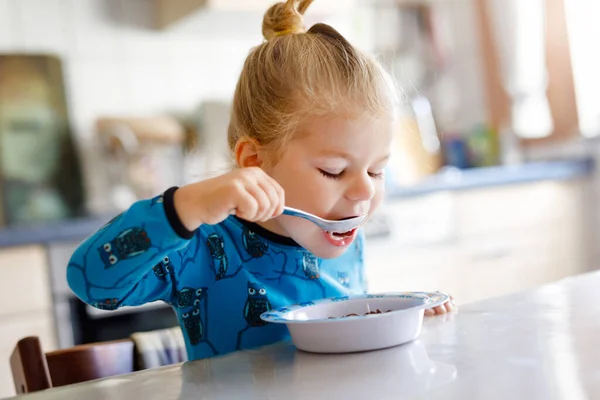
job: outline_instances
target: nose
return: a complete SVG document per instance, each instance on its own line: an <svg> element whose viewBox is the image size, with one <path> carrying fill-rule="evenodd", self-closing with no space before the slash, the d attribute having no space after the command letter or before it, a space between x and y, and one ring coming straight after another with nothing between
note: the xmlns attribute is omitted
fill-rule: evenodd
<svg viewBox="0 0 600 400"><path fill-rule="evenodd" d="M374 183L372 179L369 175L365 173L366 174L358 174L351 182L347 189L346 194L346 199L353 201L367 201L372 199L375 195L375 188Z"/></svg>

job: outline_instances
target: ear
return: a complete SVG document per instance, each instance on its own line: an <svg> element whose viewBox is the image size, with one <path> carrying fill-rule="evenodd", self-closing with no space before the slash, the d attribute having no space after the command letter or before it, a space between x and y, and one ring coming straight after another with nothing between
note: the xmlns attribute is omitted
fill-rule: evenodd
<svg viewBox="0 0 600 400"><path fill-rule="evenodd" d="M237 166L241 168L252 167L258 167L262 166L263 162L261 155L261 148L259 143L252 139L248 137L242 137L237 142L234 150Z"/></svg>

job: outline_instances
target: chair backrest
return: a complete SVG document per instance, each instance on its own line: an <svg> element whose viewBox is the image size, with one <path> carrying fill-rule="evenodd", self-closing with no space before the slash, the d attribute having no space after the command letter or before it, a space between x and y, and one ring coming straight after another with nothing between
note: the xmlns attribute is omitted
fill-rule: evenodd
<svg viewBox="0 0 600 400"><path fill-rule="evenodd" d="M17 394L29 393L55 387L133 372L137 369L135 365L134 344L130 339L77 346L67 349L54 351L44 354L39 339L35 337L26 337L17 343L10 359L14 383Z"/></svg>

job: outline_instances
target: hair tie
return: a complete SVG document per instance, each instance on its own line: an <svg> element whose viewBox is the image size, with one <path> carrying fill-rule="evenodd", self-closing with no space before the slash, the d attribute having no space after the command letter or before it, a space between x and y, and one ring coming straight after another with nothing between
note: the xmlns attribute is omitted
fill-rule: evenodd
<svg viewBox="0 0 600 400"><path fill-rule="evenodd" d="M295 34L304 33L304 31L302 30L292 28L290 29L283 30L279 31L276 31L272 34L276 37L283 36L291 34Z"/></svg>

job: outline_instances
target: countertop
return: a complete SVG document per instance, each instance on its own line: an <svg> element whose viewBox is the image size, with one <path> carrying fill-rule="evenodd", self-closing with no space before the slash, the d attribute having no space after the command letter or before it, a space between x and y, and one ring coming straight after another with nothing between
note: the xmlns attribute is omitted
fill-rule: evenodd
<svg viewBox="0 0 600 400"><path fill-rule="evenodd" d="M584 177L592 173L595 167L593 159L589 158L580 159L527 163L511 166L499 166L459 170L455 168L448 168L421 181L416 185L401 187L390 185L387 190L388 196L392 198L417 196L440 191L450 191L474 189L492 186L497 186L551 180L566 180Z"/></svg>
<svg viewBox="0 0 600 400"><path fill-rule="evenodd" d="M407 187L388 187L387 198L397 198L417 196L440 191L452 191L546 180L558 180L577 179L590 175L594 168L593 160L584 158L568 160L532 163L528 163L516 166L502 166L470 169L464 170L449 169L432 176L415 185ZM0 247L18 246L32 244L42 244L71 241L80 242L94 232L110 219L112 215L104 215L50 223L19 227L0 229Z"/></svg>
<svg viewBox="0 0 600 400"><path fill-rule="evenodd" d="M570 278L536 289L464 306L457 313L425 319L423 331L419 339L403 346L372 352L342 355L318 355L297 351L289 342L254 350L235 353L231 355L181 364L47 391L22 397L23 400L85 399L89 400L142 398L146 400L197 399L368 399L372 400L385 399L512 399L558 399L579 400L600 398L600 290L600 271Z"/></svg>
<svg viewBox="0 0 600 400"><path fill-rule="evenodd" d="M73 241L82 241L101 227L113 217L105 214L105 216L91 216L68 220L59 221L26 225L15 227L0 228L0 248L5 247L29 245L30 244L40 244L45 245L49 243L57 243Z"/></svg>

